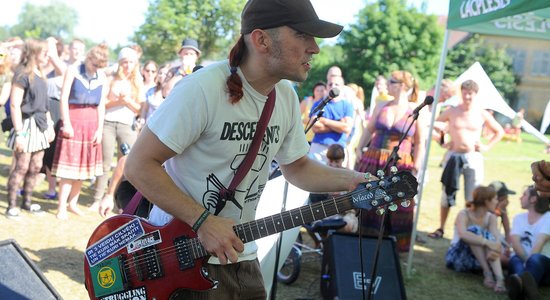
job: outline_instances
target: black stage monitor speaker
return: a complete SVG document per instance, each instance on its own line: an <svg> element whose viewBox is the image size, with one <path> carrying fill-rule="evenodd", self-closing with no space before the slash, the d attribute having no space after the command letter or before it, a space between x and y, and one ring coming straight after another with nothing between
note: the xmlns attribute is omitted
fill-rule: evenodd
<svg viewBox="0 0 550 300"><path fill-rule="evenodd" d="M0 241L0 299L20 300L25 299L62 299L60 295L55 290L37 267L20 247L13 238L5 241Z"/></svg>
<svg viewBox="0 0 550 300"><path fill-rule="evenodd" d="M355 235L335 233L329 237L328 245L324 250L321 285L321 291L324 299L351 299L355 300L363 298L361 270L359 252L359 238ZM386 299L406 299L406 295L398 257L395 248L394 238L382 238L377 271L374 281L372 300ZM365 279L365 286L369 284L373 266L374 252L376 248L377 238L373 237L363 237L362 243ZM368 298L367 292L365 288L365 297Z"/></svg>

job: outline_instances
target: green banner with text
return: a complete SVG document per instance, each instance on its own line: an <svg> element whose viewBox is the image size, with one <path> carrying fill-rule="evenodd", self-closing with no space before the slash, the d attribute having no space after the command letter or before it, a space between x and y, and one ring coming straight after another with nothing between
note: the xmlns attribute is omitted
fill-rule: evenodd
<svg viewBox="0 0 550 300"><path fill-rule="evenodd" d="M546 0L450 0L449 13L447 29L487 34L500 35L550 40L550 1Z"/></svg>

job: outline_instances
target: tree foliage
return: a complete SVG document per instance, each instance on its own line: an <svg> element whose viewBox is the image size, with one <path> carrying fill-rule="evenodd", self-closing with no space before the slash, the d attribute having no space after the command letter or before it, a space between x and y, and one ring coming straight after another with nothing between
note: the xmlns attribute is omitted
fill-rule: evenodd
<svg viewBox="0 0 550 300"><path fill-rule="evenodd" d="M366 94L366 99L370 99L370 91L376 76L380 74L387 76L391 72L397 70L405 70L412 73L424 89L433 85L436 77L443 36L443 29L438 25L436 16L423 14L412 7L408 8L405 0L380 0L375 3L367 4L358 14L358 21L342 33L339 41L344 51L341 63L347 82L354 82L364 87Z"/></svg>
<svg viewBox="0 0 550 300"><path fill-rule="evenodd" d="M336 65L340 66L342 60L338 60L343 56L343 50L341 46L337 45L325 45L321 47L320 53L314 56L312 62L312 67L309 73L307 81L299 85L298 92L301 100L304 96L312 95L312 89L315 84L320 81L326 82L326 75L327 71L331 66Z"/></svg>
<svg viewBox="0 0 550 300"><path fill-rule="evenodd" d="M192 37L198 41L204 59L217 59L227 56L230 46L239 34L240 22L240 14L246 0L152 0L145 17L145 21L134 35L133 40L143 48L144 54L144 59L153 59L161 63L174 59L183 39Z"/></svg>
<svg viewBox="0 0 550 300"><path fill-rule="evenodd" d="M57 1L53 1L48 5L35 5L28 3L24 4L18 18L18 23L9 29L12 36L19 36L23 38L33 38L44 39L51 36L57 36L66 39L72 38L74 29L78 22L78 14L76 10L64 3Z"/></svg>
<svg viewBox="0 0 550 300"><path fill-rule="evenodd" d="M515 75L513 71L512 60L504 48L500 48L485 44L483 40L478 34L474 34L468 39L458 44L448 52L444 77L454 79L464 72L468 68L478 60L481 65L497 89L509 104L514 105L518 98L516 87L519 83L519 76Z"/></svg>

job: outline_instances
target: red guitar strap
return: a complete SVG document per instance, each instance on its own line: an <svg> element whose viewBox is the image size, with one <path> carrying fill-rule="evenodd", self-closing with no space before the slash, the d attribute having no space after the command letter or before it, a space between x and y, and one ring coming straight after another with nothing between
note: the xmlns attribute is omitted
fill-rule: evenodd
<svg viewBox="0 0 550 300"><path fill-rule="evenodd" d="M258 153L264 135L275 105L276 92L275 91L275 87L269 94L258 123L254 137L250 147L244 159L237 169L236 173L229 186L229 187L220 189L220 198L224 201L218 203L225 206L225 201L231 201L235 201L234 196L236 188L244 178L249 171ZM217 207L216 212L222 211Z"/></svg>
<svg viewBox="0 0 550 300"><path fill-rule="evenodd" d="M276 91L275 93L275 87L269 94L258 123L254 137L248 152L242 162L239 166L234 177L231 182L228 188L223 188L219 191L221 200L218 204L221 206L216 208L216 212L221 211L225 205L226 201L235 201L234 196L236 187L238 186L250 169L258 153L264 135L275 105ZM135 214L137 208L143 197L139 190L132 198L128 205L122 210L126 214Z"/></svg>

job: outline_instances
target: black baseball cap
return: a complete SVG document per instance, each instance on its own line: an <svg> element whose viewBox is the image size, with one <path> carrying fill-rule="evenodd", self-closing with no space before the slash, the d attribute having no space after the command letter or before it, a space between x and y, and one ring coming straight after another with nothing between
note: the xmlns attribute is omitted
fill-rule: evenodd
<svg viewBox="0 0 550 300"><path fill-rule="evenodd" d="M298 31L315 37L324 38L330 38L339 34L342 30L343 26L325 21L319 19L310 1L308 0L249 0L246 4L242 12L241 19L241 34L247 34L251 32L255 29L268 29L283 26L288 26Z"/></svg>
<svg viewBox="0 0 550 300"><path fill-rule="evenodd" d="M508 189L504 182L500 181L495 181L493 182L492 182L488 185L491 187L496 191L497 195L497 196L512 195L516 194L516 192Z"/></svg>

